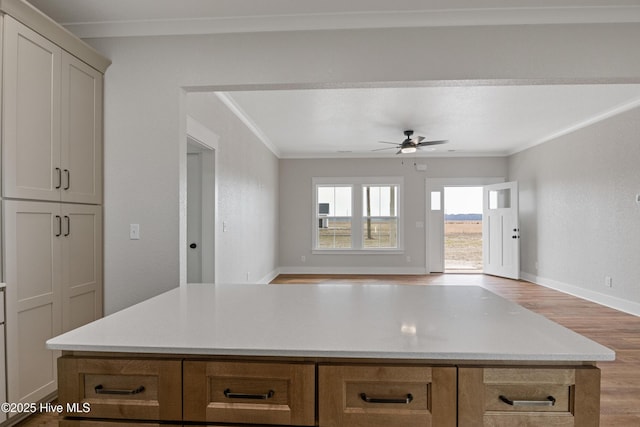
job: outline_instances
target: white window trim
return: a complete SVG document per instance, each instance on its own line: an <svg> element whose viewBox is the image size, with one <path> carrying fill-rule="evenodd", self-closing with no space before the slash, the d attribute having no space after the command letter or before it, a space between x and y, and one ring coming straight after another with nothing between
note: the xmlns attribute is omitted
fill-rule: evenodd
<svg viewBox="0 0 640 427"><path fill-rule="evenodd" d="M404 252L404 177L398 176L391 176L387 177L312 177L312 203L311 212L312 254L339 254L343 255L352 254L400 254ZM317 222L317 189L318 185L333 185L337 186L348 185L352 187L352 204L351 208L352 216L352 246L362 244L362 224L363 218L362 214L363 208L362 203L362 187L368 185L397 185L398 189L398 237L398 248L370 248L356 247L340 249L333 248L327 249L317 248L317 231L314 226Z"/></svg>

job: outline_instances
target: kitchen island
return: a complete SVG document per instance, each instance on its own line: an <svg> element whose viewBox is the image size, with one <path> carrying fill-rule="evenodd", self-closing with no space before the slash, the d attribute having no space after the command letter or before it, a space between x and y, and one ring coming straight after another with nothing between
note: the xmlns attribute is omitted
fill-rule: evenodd
<svg viewBox="0 0 640 427"><path fill-rule="evenodd" d="M227 426L236 423L259 425L396 426L598 426L600 377L596 362L614 360L614 352L539 315L477 286L333 285L185 285L48 341L47 348L64 351L58 366L60 402L91 407L89 411L67 411L63 426L100 426L144 422Z"/></svg>

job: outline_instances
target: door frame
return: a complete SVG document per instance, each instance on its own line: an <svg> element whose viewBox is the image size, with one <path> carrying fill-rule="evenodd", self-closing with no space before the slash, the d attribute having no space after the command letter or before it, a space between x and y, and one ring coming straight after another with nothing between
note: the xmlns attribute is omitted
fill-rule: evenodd
<svg viewBox="0 0 640 427"><path fill-rule="evenodd" d="M444 273L444 187L482 187L493 184L501 183L506 181L506 177L467 177L465 178L425 178L425 244L425 266L427 274L436 273ZM431 191L440 191L440 211L431 211Z"/></svg>
<svg viewBox="0 0 640 427"><path fill-rule="evenodd" d="M218 270L216 251L217 247L216 219L218 215L218 205L217 201L218 189L218 178L219 136L189 115L185 116L186 136L180 145L180 161L183 166L181 176L180 194L179 198L180 220L179 253L180 277L180 284L187 284L187 207L186 203L187 195L186 174L187 152L188 141L202 147L203 198L202 202L203 218L211 218L210 222L202 220L202 278L205 283L215 283ZM213 262L205 262L209 259Z"/></svg>

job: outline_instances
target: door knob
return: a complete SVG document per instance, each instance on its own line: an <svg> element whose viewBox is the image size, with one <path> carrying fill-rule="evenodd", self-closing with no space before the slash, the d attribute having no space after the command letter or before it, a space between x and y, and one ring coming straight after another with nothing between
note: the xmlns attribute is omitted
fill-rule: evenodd
<svg viewBox="0 0 640 427"><path fill-rule="evenodd" d="M192 243L188 246L192 249L193 249L197 248L197 244L196 243Z"/></svg>

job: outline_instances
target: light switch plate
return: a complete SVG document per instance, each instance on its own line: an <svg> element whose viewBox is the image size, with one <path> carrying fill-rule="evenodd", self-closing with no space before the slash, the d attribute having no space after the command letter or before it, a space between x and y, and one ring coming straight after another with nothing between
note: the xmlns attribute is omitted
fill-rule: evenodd
<svg viewBox="0 0 640 427"><path fill-rule="evenodd" d="M140 225L138 224L130 224L130 239L133 240L139 240L140 238Z"/></svg>

